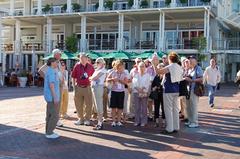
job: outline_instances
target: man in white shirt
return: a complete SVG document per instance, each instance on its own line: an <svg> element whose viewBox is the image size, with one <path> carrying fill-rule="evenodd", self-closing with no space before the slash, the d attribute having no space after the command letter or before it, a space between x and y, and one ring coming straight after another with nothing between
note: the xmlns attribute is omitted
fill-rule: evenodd
<svg viewBox="0 0 240 159"><path fill-rule="evenodd" d="M221 78L221 76L218 66L216 66L216 62L214 58L213 57L210 61L210 66L207 67L203 75L203 81L206 85L208 89L208 91L209 103L210 107L214 107L214 96L216 89L217 84L220 82Z"/></svg>

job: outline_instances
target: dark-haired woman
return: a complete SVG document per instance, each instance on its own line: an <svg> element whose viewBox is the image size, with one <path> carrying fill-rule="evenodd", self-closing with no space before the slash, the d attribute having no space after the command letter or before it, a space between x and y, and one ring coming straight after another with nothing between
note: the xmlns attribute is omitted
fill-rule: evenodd
<svg viewBox="0 0 240 159"><path fill-rule="evenodd" d="M178 56L175 52L171 52L168 57L168 59L169 65L161 69L156 68L157 64L154 64L155 67L157 71L157 73L165 75L163 77L163 93L164 109L166 120L166 128L164 132L165 133L171 133L176 132L180 129L179 120L179 110L178 106L179 88L179 82L183 79L182 74L183 76L183 70L180 65L178 65L179 59L178 61Z"/></svg>

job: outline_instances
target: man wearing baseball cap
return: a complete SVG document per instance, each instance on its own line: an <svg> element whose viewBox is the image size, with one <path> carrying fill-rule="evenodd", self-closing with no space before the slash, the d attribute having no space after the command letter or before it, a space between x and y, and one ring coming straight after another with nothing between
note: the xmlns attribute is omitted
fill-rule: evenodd
<svg viewBox="0 0 240 159"><path fill-rule="evenodd" d="M59 65L60 63L59 62L61 58L61 54L62 54L61 50L57 49L54 49L52 52L53 55L56 60L57 58ZM40 76L44 78L47 68L48 67L47 64L45 64L39 69L38 73L39 71ZM60 66L60 64L58 67L59 70Z"/></svg>
<svg viewBox="0 0 240 159"><path fill-rule="evenodd" d="M60 52L62 51L58 49L54 49L52 52L53 55L56 60L57 60L58 66L56 69L56 70L58 73L60 84L60 90L61 90L63 79L62 73L61 72L61 68L60 70L61 66L60 61L62 52ZM46 62L38 71L40 75L40 76L44 78L47 70L48 68L48 66ZM59 127L63 126L63 125L60 120L57 122L57 126ZM61 105L60 103L59 105Z"/></svg>

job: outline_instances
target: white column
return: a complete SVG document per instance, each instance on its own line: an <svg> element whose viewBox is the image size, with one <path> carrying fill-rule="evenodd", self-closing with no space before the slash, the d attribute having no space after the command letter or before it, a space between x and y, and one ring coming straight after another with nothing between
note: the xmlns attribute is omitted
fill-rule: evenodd
<svg viewBox="0 0 240 159"><path fill-rule="evenodd" d="M173 7L177 7L177 5L176 0L171 0L171 2L170 6Z"/></svg>
<svg viewBox="0 0 240 159"><path fill-rule="evenodd" d="M52 20L49 16L47 19L47 53L46 51L47 54L51 53L52 49Z"/></svg>
<svg viewBox="0 0 240 159"><path fill-rule="evenodd" d="M81 16L81 43L80 50L83 52L85 52L87 48L86 45L87 47L86 36L86 16Z"/></svg>
<svg viewBox="0 0 240 159"><path fill-rule="evenodd" d="M29 15L31 12L31 0L24 0L24 15Z"/></svg>
<svg viewBox="0 0 240 159"><path fill-rule="evenodd" d="M164 48L165 42L164 43L165 39L165 14L164 12L160 12L159 19L159 38L158 36L159 40L158 47L158 51L165 51L165 46Z"/></svg>
<svg viewBox="0 0 240 159"><path fill-rule="evenodd" d="M13 67L12 62L13 64L13 54L9 54L9 62L8 60L9 64L9 69L12 69Z"/></svg>
<svg viewBox="0 0 240 159"><path fill-rule="evenodd" d="M10 10L9 14L12 15L14 15L15 4L14 0L10 0Z"/></svg>
<svg viewBox="0 0 240 159"><path fill-rule="evenodd" d="M231 72L232 70L231 75L231 81L234 81L237 73L237 64L236 63L232 63L232 67Z"/></svg>
<svg viewBox="0 0 240 159"><path fill-rule="evenodd" d="M104 9L104 0L99 0L99 6L98 11L103 11Z"/></svg>
<svg viewBox="0 0 240 159"><path fill-rule="evenodd" d="M210 45L210 12L207 10L205 10L204 17L204 37L205 37L207 42L206 51L208 52L210 48L209 49Z"/></svg>
<svg viewBox="0 0 240 159"><path fill-rule="evenodd" d="M16 55L20 55L21 46L20 42L21 44L21 36L20 25L20 23L21 25L20 20L17 19L16 21L15 28L16 29L15 34L16 39L15 40L15 53Z"/></svg>
<svg viewBox="0 0 240 159"><path fill-rule="evenodd" d="M72 11L72 0L67 0L67 13L71 13Z"/></svg>
<svg viewBox="0 0 240 159"><path fill-rule="evenodd" d="M0 17L0 63L3 63L3 52L2 39L2 27L3 29L2 25L1 16ZM0 69L0 71L1 71L1 70Z"/></svg>
<svg viewBox="0 0 240 159"><path fill-rule="evenodd" d="M124 15L123 14L119 14L119 19L118 24L119 22L118 27L118 48L117 46L118 50L123 50L124 48L124 44L123 46L124 40L123 41L124 27Z"/></svg>
<svg viewBox="0 0 240 159"><path fill-rule="evenodd" d="M134 0L134 2L132 8L134 9L138 9L139 7L139 0Z"/></svg>
<svg viewBox="0 0 240 159"><path fill-rule="evenodd" d="M150 8L153 8L153 0L149 0L149 4Z"/></svg>
<svg viewBox="0 0 240 159"><path fill-rule="evenodd" d="M37 2L38 6L38 8L37 15L41 15L42 13L42 0L38 0L38 4Z"/></svg>
<svg viewBox="0 0 240 159"><path fill-rule="evenodd" d="M25 55L25 69L28 70L28 64L29 66L28 61L28 56L30 55L26 54Z"/></svg>

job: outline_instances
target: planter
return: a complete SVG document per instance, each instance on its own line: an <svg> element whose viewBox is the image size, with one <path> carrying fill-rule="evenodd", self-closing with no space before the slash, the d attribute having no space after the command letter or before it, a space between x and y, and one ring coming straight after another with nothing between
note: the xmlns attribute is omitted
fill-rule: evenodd
<svg viewBox="0 0 240 159"><path fill-rule="evenodd" d="M21 88L22 88L26 87L27 79L27 77L18 77L18 80Z"/></svg>

